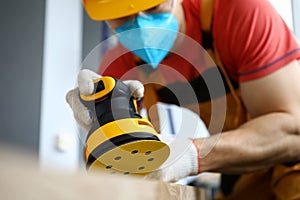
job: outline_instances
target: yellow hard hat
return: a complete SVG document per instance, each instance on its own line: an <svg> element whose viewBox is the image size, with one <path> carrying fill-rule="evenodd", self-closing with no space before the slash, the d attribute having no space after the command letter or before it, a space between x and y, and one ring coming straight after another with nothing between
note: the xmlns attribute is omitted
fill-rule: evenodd
<svg viewBox="0 0 300 200"><path fill-rule="evenodd" d="M84 5L85 9L92 20L107 20L119 18L123 17L140 12L141 11L154 7L163 2L167 0L82 0Z"/></svg>

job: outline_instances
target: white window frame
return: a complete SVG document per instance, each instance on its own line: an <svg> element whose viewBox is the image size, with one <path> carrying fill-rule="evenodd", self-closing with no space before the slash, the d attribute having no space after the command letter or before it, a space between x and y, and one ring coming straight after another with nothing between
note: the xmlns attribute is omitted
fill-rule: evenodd
<svg viewBox="0 0 300 200"><path fill-rule="evenodd" d="M294 31L296 35L296 36L298 39L299 42L300 40L300 11L299 13L300 9L300 1L298 0L292 0L292 6L294 25Z"/></svg>
<svg viewBox="0 0 300 200"><path fill-rule="evenodd" d="M82 51L82 5L81 0L46 0L44 40L43 65L42 90L41 111L39 155L40 166L42 170L57 170L70 172L78 170L79 164L79 138L76 132L76 125L71 110L67 104L65 98L66 93L75 86L77 74L80 68Z"/></svg>

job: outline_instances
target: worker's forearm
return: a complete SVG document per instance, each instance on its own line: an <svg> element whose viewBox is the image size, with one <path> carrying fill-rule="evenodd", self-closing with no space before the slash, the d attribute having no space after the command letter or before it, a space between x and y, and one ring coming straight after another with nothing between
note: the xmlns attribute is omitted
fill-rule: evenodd
<svg viewBox="0 0 300 200"><path fill-rule="evenodd" d="M201 164L201 171L211 171L227 173L242 173L254 171L262 168L271 166L275 164L300 160L300 141L299 124L295 118L288 114L284 113L274 113L257 118L252 120L235 130L216 135L204 140L200 139L195 141L200 150Z"/></svg>

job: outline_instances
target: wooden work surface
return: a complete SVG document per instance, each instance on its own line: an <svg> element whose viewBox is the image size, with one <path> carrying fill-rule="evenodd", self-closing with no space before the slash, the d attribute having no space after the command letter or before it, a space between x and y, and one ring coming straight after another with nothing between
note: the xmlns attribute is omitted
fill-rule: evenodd
<svg viewBox="0 0 300 200"><path fill-rule="evenodd" d="M41 172L38 167L37 159L24 153L17 152L9 148L4 150L0 147L0 157L1 161L0 170L0 199L7 200L64 200L68 199L77 200L87 199L96 200L156 200L182 199L195 200L205 200L205 190L193 187L160 182L156 181L144 180L140 178L125 176L98 174L89 175L83 171L68 174L55 172Z"/></svg>

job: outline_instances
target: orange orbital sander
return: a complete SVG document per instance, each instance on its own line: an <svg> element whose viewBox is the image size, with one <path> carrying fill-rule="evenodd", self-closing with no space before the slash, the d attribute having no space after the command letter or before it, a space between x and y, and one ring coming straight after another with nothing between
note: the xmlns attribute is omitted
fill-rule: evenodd
<svg viewBox="0 0 300 200"><path fill-rule="evenodd" d="M86 165L88 171L93 171L100 168L111 173L134 174L147 174L159 168L167 159L170 153L169 146L158 139L157 133L150 122L138 113L136 101L131 95L130 89L121 81L112 77L106 76L94 81L94 94L87 96L80 94L81 102L90 109L97 119L88 134L86 141L86 149L85 151Z"/></svg>

